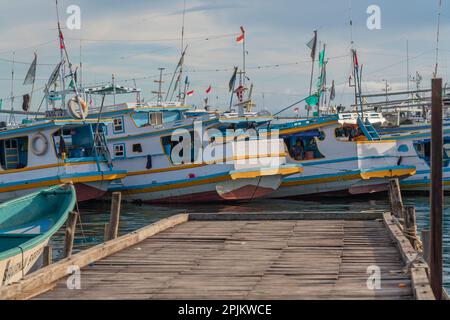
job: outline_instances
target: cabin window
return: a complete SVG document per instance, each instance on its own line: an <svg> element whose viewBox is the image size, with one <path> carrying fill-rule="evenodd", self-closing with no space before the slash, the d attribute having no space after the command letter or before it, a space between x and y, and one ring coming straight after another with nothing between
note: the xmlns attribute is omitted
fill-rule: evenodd
<svg viewBox="0 0 450 320"><path fill-rule="evenodd" d="M124 121L123 117L114 117L113 120L113 133L117 134L118 133L123 133L124 131Z"/></svg>
<svg viewBox="0 0 450 320"><path fill-rule="evenodd" d="M417 155L422 159L430 166L431 164L431 142L429 141L419 141L414 144L414 145ZM450 163L450 138L445 137L444 139L443 154L443 165L444 167L448 167Z"/></svg>
<svg viewBox="0 0 450 320"><path fill-rule="evenodd" d="M143 153L142 146L139 142L139 144L133 144L132 148L133 152L138 153L142 153L142 151Z"/></svg>
<svg viewBox="0 0 450 320"><path fill-rule="evenodd" d="M293 159L299 161L311 160L324 158L324 157L319 150L317 140L322 141L326 138L323 132L316 130L311 131L303 132L297 135L285 137L284 141L290 156Z"/></svg>
<svg viewBox="0 0 450 320"><path fill-rule="evenodd" d="M187 160L181 163L176 163L172 157L172 150L180 143L184 143L184 136L180 136L179 141L172 141L172 136L161 137L162 144L164 149L164 153L168 156L172 163L179 165L179 164L183 164L192 163L196 161L198 153L203 151L200 142L200 149L196 149L196 143L194 143L195 136L194 132L190 132L190 159ZM176 156L180 159L184 158L183 152L189 148L180 149L180 153Z"/></svg>
<svg viewBox="0 0 450 320"><path fill-rule="evenodd" d="M158 112L156 113L150 113L149 116L150 124L153 125L159 125L163 124L163 114L162 112Z"/></svg>
<svg viewBox="0 0 450 320"><path fill-rule="evenodd" d="M56 131L53 135L53 141L58 158L63 159L74 159L94 157L96 154L93 144L93 133L96 129L86 125L84 126L62 128ZM99 129L98 133L103 136L102 125Z"/></svg>
<svg viewBox="0 0 450 320"><path fill-rule="evenodd" d="M0 141L0 159L1 167L5 170L18 169L25 168L28 163L28 137L18 137L20 138L6 139Z"/></svg>
<svg viewBox="0 0 450 320"><path fill-rule="evenodd" d="M125 156L125 144L115 144L113 145L113 149L114 157L117 158L124 158Z"/></svg>
<svg viewBox="0 0 450 320"><path fill-rule="evenodd" d="M359 137L364 136L364 135L357 125L346 125L335 129L335 136L337 140L342 141L353 141L358 140Z"/></svg>

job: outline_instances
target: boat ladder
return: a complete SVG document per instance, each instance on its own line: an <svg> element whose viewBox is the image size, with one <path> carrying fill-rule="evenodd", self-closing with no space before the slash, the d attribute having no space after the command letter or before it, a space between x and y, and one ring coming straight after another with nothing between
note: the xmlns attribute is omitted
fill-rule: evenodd
<svg viewBox="0 0 450 320"><path fill-rule="evenodd" d="M360 128L369 141L377 141L381 140L381 139L378 133L371 123L369 121L367 118L363 121L359 116L357 121Z"/></svg>

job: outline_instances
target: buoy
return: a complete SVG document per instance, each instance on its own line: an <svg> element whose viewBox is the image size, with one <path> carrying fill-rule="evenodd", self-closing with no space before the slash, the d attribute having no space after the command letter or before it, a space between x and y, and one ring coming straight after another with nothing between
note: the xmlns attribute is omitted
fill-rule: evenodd
<svg viewBox="0 0 450 320"><path fill-rule="evenodd" d="M85 120L88 115L89 110L88 109L87 103L80 97L75 96L68 101L67 106L68 112L73 118L77 119L81 119Z"/></svg>
<svg viewBox="0 0 450 320"><path fill-rule="evenodd" d="M32 137L30 142L31 150L36 156L41 156L45 155L48 149L48 141L46 136L39 132ZM38 148L37 143L40 139L41 143L41 148Z"/></svg>

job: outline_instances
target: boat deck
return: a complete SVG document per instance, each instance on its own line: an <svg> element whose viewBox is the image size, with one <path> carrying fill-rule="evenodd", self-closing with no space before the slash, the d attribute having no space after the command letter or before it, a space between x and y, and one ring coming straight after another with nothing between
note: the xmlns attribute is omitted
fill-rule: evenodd
<svg viewBox="0 0 450 320"><path fill-rule="evenodd" d="M404 270L405 263L399 250L382 219L356 220L305 220L294 218L285 220L269 219L253 219L250 214L244 217L237 219L210 219L206 216L201 219L192 219L156 234L132 246L92 263L81 269L81 290L68 290L65 277L53 283L50 291L34 298L38 299L279 299L414 299L414 287L410 272ZM368 268L378 266L381 271L381 289L373 290L368 288L367 281L370 275Z"/></svg>

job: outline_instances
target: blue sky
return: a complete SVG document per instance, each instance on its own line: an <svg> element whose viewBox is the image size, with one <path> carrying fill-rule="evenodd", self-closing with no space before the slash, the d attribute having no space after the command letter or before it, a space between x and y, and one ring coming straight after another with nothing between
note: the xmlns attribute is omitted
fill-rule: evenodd
<svg viewBox="0 0 450 320"><path fill-rule="evenodd" d="M409 40L410 70L412 75L419 71L424 79L421 87L428 87L435 63L435 58L438 0L352 0L276 0L186 0L185 43L189 45L185 67L196 94L187 102L200 105L210 84L214 87L209 99L214 107L223 108L228 104L229 96L227 89L232 67L242 63L242 48L234 42L240 26L244 26L247 32L247 61L249 76L255 86L254 95L258 110L264 108L275 111L306 96L309 88L310 52L306 45L315 29L319 30L319 42L327 44L328 68L328 81L335 79L337 86L335 103L350 104L352 89L346 85L350 70L350 16L353 21L352 35L365 71L363 89L367 92L380 92L383 87L382 79L388 79L393 90L406 88L406 41ZM109 82L113 73L120 84L131 85L133 78L142 90L145 100L155 100L151 92L156 89L157 67L164 67L169 74L175 67L179 58L183 0L94 0L60 0L60 12L63 25L68 16L64 11L71 3L81 7L81 30L64 30L72 63L80 64L80 38L85 83ZM39 55L36 88L42 88L59 57L54 0L0 0L1 12L0 26L2 33L0 40L0 96L3 100L3 108L10 108L11 74L11 61L14 50L17 62L15 70L15 96L27 93L31 87L21 85L34 51ZM450 0L443 0L442 8L439 65L439 75L447 82L450 50ZM381 7L381 30L370 30L366 27L367 7L373 3ZM34 103L40 101L41 93L35 93ZM20 109L21 99L16 99L15 107Z"/></svg>

